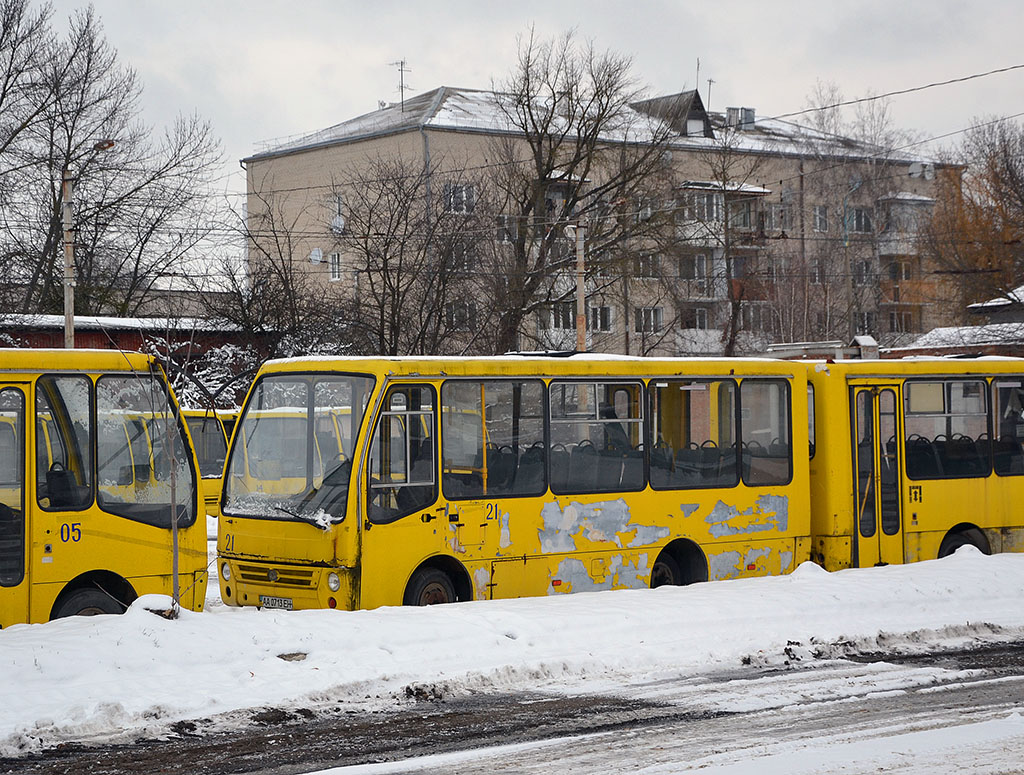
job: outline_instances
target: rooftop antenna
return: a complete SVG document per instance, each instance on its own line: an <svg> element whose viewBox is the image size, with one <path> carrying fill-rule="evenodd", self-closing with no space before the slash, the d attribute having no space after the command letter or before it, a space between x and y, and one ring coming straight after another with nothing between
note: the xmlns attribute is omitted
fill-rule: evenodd
<svg viewBox="0 0 1024 775"><path fill-rule="evenodd" d="M707 94L708 95L706 109L710 111L711 105L711 89L712 85L715 81L710 78L707 81L708 85L708 89Z"/></svg>
<svg viewBox="0 0 1024 775"><path fill-rule="evenodd" d="M700 60L698 56L696 59L696 75L695 82L697 85L698 92L699 90L699 86L700 64Z"/></svg>
<svg viewBox="0 0 1024 775"><path fill-rule="evenodd" d="M395 62L389 63L392 66L397 66L400 77L399 87L401 110L404 114L404 95L406 90L412 88L406 85L404 77L405 73L412 71L407 66L408 62L404 58Z"/></svg>

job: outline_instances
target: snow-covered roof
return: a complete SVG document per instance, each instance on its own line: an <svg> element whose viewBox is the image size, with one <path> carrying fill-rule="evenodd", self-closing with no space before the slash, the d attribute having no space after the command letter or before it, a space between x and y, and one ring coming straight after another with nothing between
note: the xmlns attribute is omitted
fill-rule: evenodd
<svg viewBox="0 0 1024 775"><path fill-rule="evenodd" d="M688 180L679 185L678 188L685 189L712 190L724 190L731 193L762 194L772 194L771 189L760 186L732 181L727 182L723 185L722 181L700 181Z"/></svg>
<svg viewBox="0 0 1024 775"><path fill-rule="evenodd" d="M886 202L902 202L912 204L916 204L929 205L934 204L936 200L932 197L927 196L905 191L891 192L879 198L879 201Z"/></svg>
<svg viewBox="0 0 1024 775"><path fill-rule="evenodd" d="M270 141L258 152L247 158L246 162L394 133L422 129L469 131L492 133L519 133L510 121L503 106L511 107L511 97L500 92L444 86L312 133L280 141ZM925 160L921 156L904 150L888 150L850 138L827 133L782 119L758 117L753 126L738 129L729 144L738 151L771 153L776 155L805 154L809 151L835 157L858 158L884 158L906 162ZM672 145L681 149L713 148L718 141L713 137L686 134L680 131L678 116L665 114L665 104L684 105L688 116L699 116L708 120L712 132L725 130L727 118L724 113L704 112L694 91L638 102L624 113L622 120L607 132L605 140L643 142L668 123L677 134Z"/></svg>
<svg viewBox="0 0 1024 775"><path fill-rule="evenodd" d="M136 330L162 332L167 331L208 331L220 332L237 330L237 325L228 322L199 318L177 317L173 318L163 317L119 317L76 315L74 319L75 328L82 330ZM64 315L42 314L11 314L0 317L0 328L63 328L65 321Z"/></svg>
<svg viewBox="0 0 1024 775"><path fill-rule="evenodd" d="M1024 284L1014 289L1004 296L991 299L984 302L980 302L968 305L968 309L973 310L983 310L1004 307L1015 304L1024 304Z"/></svg>
<svg viewBox="0 0 1024 775"><path fill-rule="evenodd" d="M934 329L914 340L908 347L915 348L992 344L1016 342L1024 342L1024 323L999 323L977 326L943 327Z"/></svg>

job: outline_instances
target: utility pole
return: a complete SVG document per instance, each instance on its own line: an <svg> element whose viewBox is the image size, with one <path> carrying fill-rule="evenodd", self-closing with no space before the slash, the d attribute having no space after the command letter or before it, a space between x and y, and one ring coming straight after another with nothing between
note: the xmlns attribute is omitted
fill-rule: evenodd
<svg viewBox="0 0 1024 775"><path fill-rule="evenodd" d="M75 277L74 253L73 212L73 179L69 169L65 169L63 174L62 189L64 268L64 305L65 321L64 344L65 349L73 349L75 345L74 340L74 299Z"/></svg>
<svg viewBox="0 0 1024 775"><path fill-rule="evenodd" d="M64 345L65 349L73 349L75 345L74 323L75 275L73 218L73 193L74 183L69 162L65 167L62 179L62 215L64 258L64 302L65 328ZM101 139L92 145L92 154L112 148L115 144L114 139Z"/></svg>
<svg viewBox="0 0 1024 775"><path fill-rule="evenodd" d="M583 225L578 224L567 228L575 238L576 254L576 327L577 341L576 348L577 352L586 352L587 348L586 341L586 308L585 285L585 229Z"/></svg>

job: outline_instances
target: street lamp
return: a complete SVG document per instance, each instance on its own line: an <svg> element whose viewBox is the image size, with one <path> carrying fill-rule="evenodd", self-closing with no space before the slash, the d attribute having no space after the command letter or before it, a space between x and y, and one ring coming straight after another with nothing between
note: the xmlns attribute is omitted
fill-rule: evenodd
<svg viewBox="0 0 1024 775"><path fill-rule="evenodd" d="M64 347L68 349L74 349L74 300L75 276L74 250L73 211L73 179L69 163L65 167L62 180L62 202L64 265L64 314L65 318ZM102 139L92 145L92 154L112 148L116 142L112 139Z"/></svg>

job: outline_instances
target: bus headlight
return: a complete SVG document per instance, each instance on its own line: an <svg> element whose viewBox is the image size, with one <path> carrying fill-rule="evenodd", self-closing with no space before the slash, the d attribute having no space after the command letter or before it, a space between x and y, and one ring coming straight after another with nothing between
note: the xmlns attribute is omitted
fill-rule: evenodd
<svg viewBox="0 0 1024 775"><path fill-rule="evenodd" d="M332 592L337 592L340 588L340 578L336 572L330 572L327 577L327 584L329 588Z"/></svg>
<svg viewBox="0 0 1024 775"><path fill-rule="evenodd" d="M231 573L229 564L227 562L223 562L220 569L221 576L226 582L231 580Z"/></svg>

